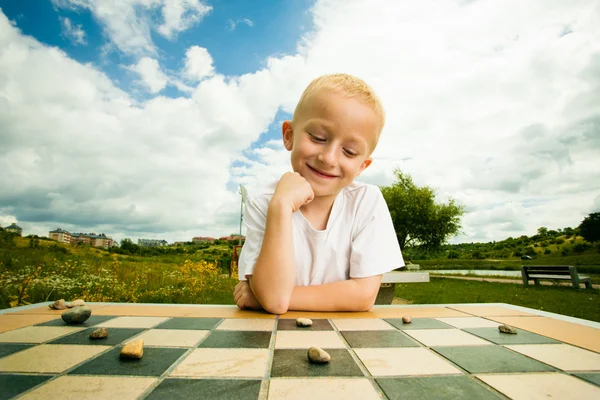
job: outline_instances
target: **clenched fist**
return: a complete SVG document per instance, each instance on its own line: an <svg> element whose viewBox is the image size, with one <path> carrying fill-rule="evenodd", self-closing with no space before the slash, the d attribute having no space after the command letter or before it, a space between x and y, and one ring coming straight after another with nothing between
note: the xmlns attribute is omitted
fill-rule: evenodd
<svg viewBox="0 0 600 400"><path fill-rule="evenodd" d="M236 286L234 292L234 299L237 306L241 309L254 309L259 310L263 308L254 295L251 289L248 281L240 281Z"/></svg>
<svg viewBox="0 0 600 400"><path fill-rule="evenodd" d="M311 202L314 198L314 193L309 182L297 172L286 172L279 181L272 199L281 204L291 207L292 212L296 212L301 207Z"/></svg>

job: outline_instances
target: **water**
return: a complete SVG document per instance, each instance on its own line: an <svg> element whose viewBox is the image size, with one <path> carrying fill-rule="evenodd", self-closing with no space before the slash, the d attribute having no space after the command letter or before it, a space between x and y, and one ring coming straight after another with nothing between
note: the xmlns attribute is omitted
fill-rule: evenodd
<svg viewBox="0 0 600 400"><path fill-rule="evenodd" d="M483 276L502 276L517 277L521 277L521 271L492 270L470 270L462 269L460 270L456 269L452 270L449 269L445 270L423 270L432 274L436 274L443 275L447 274L458 275L467 275L467 274Z"/></svg>

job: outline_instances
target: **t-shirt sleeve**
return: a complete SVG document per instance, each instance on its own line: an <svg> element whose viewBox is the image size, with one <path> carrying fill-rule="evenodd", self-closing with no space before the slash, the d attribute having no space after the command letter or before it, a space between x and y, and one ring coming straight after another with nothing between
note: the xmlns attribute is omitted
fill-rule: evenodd
<svg viewBox="0 0 600 400"><path fill-rule="evenodd" d="M239 280L247 280L248 276L253 274L254 267L262 246L266 222L266 210L263 210L259 205L258 199L247 197L245 204L245 210L243 220L246 229L246 238L239 257L238 264L238 270Z"/></svg>
<svg viewBox="0 0 600 400"><path fill-rule="evenodd" d="M377 188L371 192L359 209L357 219L361 224L353 239L350 260L350 278L363 278L382 274L399 268L405 265L399 244L396 235L390 213L381 191Z"/></svg>

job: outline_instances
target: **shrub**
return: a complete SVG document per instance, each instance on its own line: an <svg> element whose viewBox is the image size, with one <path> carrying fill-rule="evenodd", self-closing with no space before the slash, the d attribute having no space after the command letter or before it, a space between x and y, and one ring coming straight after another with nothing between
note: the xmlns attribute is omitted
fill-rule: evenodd
<svg viewBox="0 0 600 400"><path fill-rule="evenodd" d="M547 255L552 253L550 249L546 248L544 251L544 254Z"/></svg>

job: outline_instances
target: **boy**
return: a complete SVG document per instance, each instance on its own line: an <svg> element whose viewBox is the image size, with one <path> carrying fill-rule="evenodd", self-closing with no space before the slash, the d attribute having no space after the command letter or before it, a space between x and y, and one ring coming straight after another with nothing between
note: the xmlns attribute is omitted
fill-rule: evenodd
<svg viewBox="0 0 600 400"><path fill-rule="evenodd" d="M382 273L405 266L388 208L378 187L353 181L372 163L371 155L377 144L385 119L383 107L371 88L360 79L343 73L316 78L305 90L294 112L292 120L283 122L282 133L285 148L291 152L291 162L294 172L289 172L265 190L249 195L246 201L245 224L247 228L246 240L239 258L239 282L234 292L235 303L242 309L262 309L275 314L282 314L290 310L317 311L367 311L373 306L380 287Z"/></svg>

